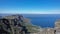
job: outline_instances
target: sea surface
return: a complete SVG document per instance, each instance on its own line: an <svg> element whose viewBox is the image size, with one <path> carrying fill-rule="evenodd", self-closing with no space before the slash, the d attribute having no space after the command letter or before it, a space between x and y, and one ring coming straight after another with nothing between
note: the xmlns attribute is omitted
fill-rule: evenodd
<svg viewBox="0 0 60 34"><path fill-rule="evenodd" d="M60 19L60 14L22 14L23 16L29 19L30 19L31 23L35 25L40 26L44 28L51 27L53 28L55 25L56 20ZM10 14L0 14L0 18L2 16L8 15L12 15Z"/></svg>
<svg viewBox="0 0 60 34"><path fill-rule="evenodd" d="M32 24L40 26L44 28L52 27L52 29L55 25L56 20L60 19L60 14L24 14L25 17L30 19Z"/></svg>

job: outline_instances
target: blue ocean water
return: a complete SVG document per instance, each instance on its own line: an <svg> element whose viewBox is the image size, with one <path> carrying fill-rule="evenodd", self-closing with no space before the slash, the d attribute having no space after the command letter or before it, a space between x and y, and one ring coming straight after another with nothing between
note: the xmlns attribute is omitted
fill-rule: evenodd
<svg viewBox="0 0 60 34"><path fill-rule="evenodd" d="M60 19L60 14L22 14L23 16L29 19L30 19L31 23L35 25L40 26L44 28L48 27L52 27L53 28L55 24L55 21L58 19ZM11 15L9 14L0 14L0 16Z"/></svg>
<svg viewBox="0 0 60 34"><path fill-rule="evenodd" d="M32 24L40 26L44 28L48 27L52 27L52 29L55 25L55 21L58 19L60 19L60 14L25 14L24 16L30 19Z"/></svg>

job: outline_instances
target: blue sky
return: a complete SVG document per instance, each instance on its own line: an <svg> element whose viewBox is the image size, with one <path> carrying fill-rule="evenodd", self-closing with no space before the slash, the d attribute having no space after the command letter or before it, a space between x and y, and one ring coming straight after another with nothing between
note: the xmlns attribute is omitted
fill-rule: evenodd
<svg viewBox="0 0 60 34"><path fill-rule="evenodd" d="M28 13L35 14L60 14L60 0L0 0L0 13L25 13L30 14Z"/></svg>

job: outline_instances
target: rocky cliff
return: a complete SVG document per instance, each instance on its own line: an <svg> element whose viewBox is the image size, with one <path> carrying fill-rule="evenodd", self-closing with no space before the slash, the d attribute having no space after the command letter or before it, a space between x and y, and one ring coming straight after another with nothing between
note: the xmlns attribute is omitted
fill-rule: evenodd
<svg viewBox="0 0 60 34"><path fill-rule="evenodd" d="M5 16L1 18L0 19L0 33L3 34L1 33L8 34L28 34L33 33L36 32L34 33L38 32L39 27L35 26L36 25L31 24L29 19L25 18L21 15L12 15L8 16Z"/></svg>

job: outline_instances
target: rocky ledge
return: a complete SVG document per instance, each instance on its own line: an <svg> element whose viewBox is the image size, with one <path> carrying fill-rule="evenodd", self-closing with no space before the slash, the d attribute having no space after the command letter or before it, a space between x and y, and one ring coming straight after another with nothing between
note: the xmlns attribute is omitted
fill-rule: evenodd
<svg viewBox="0 0 60 34"><path fill-rule="evenodd" d="M12 15L8 16L4 16L1 18L0 19L0 34L29 34L39 32L40 27L39 29L39 27L32 24L31 23L29 19L27 18L25 18L21 15Z"/></svg>

